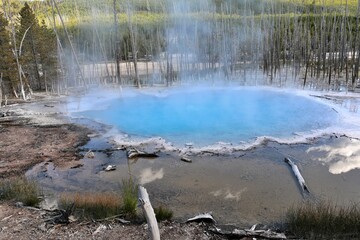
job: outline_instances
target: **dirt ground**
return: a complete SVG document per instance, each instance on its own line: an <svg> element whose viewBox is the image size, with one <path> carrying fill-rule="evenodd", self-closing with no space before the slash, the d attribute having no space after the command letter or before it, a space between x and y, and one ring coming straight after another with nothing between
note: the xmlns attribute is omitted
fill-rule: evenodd
<svg viewBox="0 0 360 240"><path fill-rule="evenodd" d="M84 127L64 122L59 124L51 121L40 124L34 123L33 118L39 118L38 114L24 114L21 110L29 103L22 103L18 106L9 108L0 108L0 179L22 175L35 164L42 162L52 162L55 166L68 168L79 164L80 156L78 152L78 147L83 145L87 142L92 131ZM146 223L125 225L115 220L103 222L75 222L68 224L57 224L47 221L53 217L54 213L39 209L16 206L14 202L0 202L0 239L116 239L150 239ZM161 239L220 239L219 237L206 231L206 225L194 223L188 224L170 222L160 224ZM54 110L48 114L44 111L39 113L43 117L59 118ZM48 106L44 100L40 100L44 106Z"/></svg>
<svg viewBox="0 0 360 240"><path fill-rule="evenodd" d="M77 151L77 147L84 144L89 140L88 136L89 130L85 128L76 125L64 124L65 125L53 126L13 125L0 126L0 174L1 178L5 178L11 176L23 174L31 167L40 162L52 162L59 167L70 167L76 164L80 157Z"/></svg>
<svg viewBox="0 0 360 240"><path fill-rule="evenodd" d="M28 208L20 208L3 202L0 206L0 239L15 239L19 240L24 239L108 239L149 239L149 233L147 224L135 224L125 225L115 220L103 222L76 222L68 224L53 224L48 221L51 217L50 213L45 211ZM222 239L218 236L206 232L207 225L199 223L191 223L187 224L171 222L166 222L159 225L161 239Z"/></svg>

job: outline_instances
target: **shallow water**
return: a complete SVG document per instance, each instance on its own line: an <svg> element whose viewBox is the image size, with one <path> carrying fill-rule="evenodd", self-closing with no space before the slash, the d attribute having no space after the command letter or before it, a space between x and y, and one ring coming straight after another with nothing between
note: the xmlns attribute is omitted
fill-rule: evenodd
<svg viewBox="0 0 360 240"><path fill-rule="evenodd" d="M261 136L284 137L289 137L298 132L308 132L334 126L339 120L337 113L330 107L305 97L291 93L266 89L244 88L209 88L205 89L186 89L168 90L153 94L146 92L135 92L129 95L124 94L122 97L112 98L107 101L94 102L92 109L78 111L75 115L93 119L116 127L122 132L131 136L150 137L160 137L177 146L182 146L186 143L192 143L196 146L204 146L214 144L218 142L224 142L237 144L243 141L249 141Z"/></svg>
<svg viewBox="0 0 360 240"><path fill-rule="evenodd" d="M307 153L308 149L315 147L330 146L334 149L341 149L344 144L356 143L360 146L359 141L349 139L345 137L319 139L311 144L284 145L273 143L250 150L237 152L230 155L216 156L205 155L192 157L193 163L182 162L177 154L171 153L161 153L159 158L153 159L145 159L141 158L128 161L124 151L114 151L109 157L105 153L97 152L94 159L82 159L84 166L76 169L54 169L51 164L47 166L48 172L41 171L41 164L27 173L27 177L34 177L38 179L44 189L54 192L73 191L83 192L104 191L120 192L122 179L129 179L129 172L135 180L148 189L153 206L164 205L174 210L175 218L181 221L198 213L212 211L215 218L219 223L234 223L246 226L257 223L267 223L282 218L287 208L304 200L303 196L291 171L287 164L283 161L285 156L290 157L299 167L311 191L311 199L329 199L339 204L346 204L352 201L357 201L360 197L360 170L355 168L339 174L334 174L329 171L332 163L346 161L346 157L336 156L331 163L319 161L318 157L325 157L327 152L314 150ZM104 139L95 138L86 146L96 150L98 144L104 147ZM102 170L108 164L116 165L118 170L111 172L106 172ZM353 155L359 157L359 152Z"/></svg>

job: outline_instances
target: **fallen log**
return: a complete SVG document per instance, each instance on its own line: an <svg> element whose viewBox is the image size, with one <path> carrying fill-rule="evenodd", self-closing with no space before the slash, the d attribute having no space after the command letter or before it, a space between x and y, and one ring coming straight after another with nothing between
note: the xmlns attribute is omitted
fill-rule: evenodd
<svg viewBox="0 0 360 240"><path fill-rule="evenodd" d="M269 229L265 230L256 230L256 225L255 225L250 229L245 229L243 230L235 228L231 230L223 230L218 227L214 226L209 226L209 231L214 232L212 233L218 234L227 238L232 238L241 239L246 237L247 238L251 238L272 239L287 239L285 234L276 232Z"/></svg>
<svg viewBox="0 0 360 240"><path fill-rule="evenodd" d="M297 179L300 186L303 192L305 192L310 193L309 189L306 184L304 179L301 174L296 164L293 163L289 158L285 158L284 161L289 164L294 174Z"/></svg>
<svg viewBox="0 0 360 240"><path fill-rule="evenodd" d="M127 157L130 159L137 157L152 158L158 157L159 156L155 153L149 153L141 151L135 148L132 148L127 151Z"/></svg>
<svg viewBox="0 0 360 240"><path fill-rule="evenodd" d="M189 158L184 156L182 158L181 156L181 161L188 162L186 163L190 163L193 161Z"/></svg>
<svg viewBox="0 0 360 240"><path fill-rule="evenodd" d="M150 239L155 240L160 240L160 234L157 221L155 215L154 211L151 205L148 194L145 188L141 186L139 186L139 201L141 205L147 221L149 227L150 233Z"/></svg>
<svg viewBox="0 0 360 240"><path fill-rule="evenodd" d="M204 213L202 214L196 215L196 216L187 220L186 223L193 222L201 222L212 223L216 223L216 222L211 213Z"/></svg>

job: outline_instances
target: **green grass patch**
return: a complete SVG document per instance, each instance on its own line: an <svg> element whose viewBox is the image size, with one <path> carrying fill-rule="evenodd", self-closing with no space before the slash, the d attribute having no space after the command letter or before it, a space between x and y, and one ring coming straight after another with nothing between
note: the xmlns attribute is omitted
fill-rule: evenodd
<svg viewBox="0 0 360 240"><path fill-rule="evenodd" d="M137 185L134 183L132 179L128 179L130 180L123 180L122 183L122 200L123 204L122 205L122 209L124 213L127 217L133 218L136 217L136 211L138 202L137 191Z"/></svg>
<svg viewBox="0 0 360 240"><path fill-rule="evenodd" d="M360 237L360 210L359 205L354 203L347 206L339 206L331 202L324 201L317 203L307 202L295 207L289 209L286 217L287 229L298 237L316 239L343 239L356 238Z"/></svg>
<svg viewBox="0 0 360 240"><path fill-rule="evenodd" d="M72 205L74 209L74 214L81 219L101 219L121 214L121 200L119 195L112 193L65 193L60 196L60 200L59 202L62 209L69 209Z"/></svg>
<svg viewBox="0 0 360 240"><path fill-rule="evenodd" d="M171 220L173 216L173 212L169 209L165 207L161 206L160 207L154 208L155 215L158 222L159 222L167 220Z"/></svg>
<svg viewBox="0 0 360 240"><path fill-rule="evenodd" d="M8 200L20 202L27 206L34 206L39 204L40 200L39 198L40 190L36 182L32 180L29 180L24 177L13 177L15 178L5 179L0 181L0 200Z"/></svg>

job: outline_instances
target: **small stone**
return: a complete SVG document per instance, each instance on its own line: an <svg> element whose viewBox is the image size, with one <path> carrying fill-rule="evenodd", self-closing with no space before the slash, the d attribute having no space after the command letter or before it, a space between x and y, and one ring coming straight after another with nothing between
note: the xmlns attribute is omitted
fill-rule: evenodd
<svg viewBox="0 0 360 240"><path fill-rule="evenodd" d="M94 152L90 151L88 151L85 155L85 157L90 158L95 158L95 156Z"/></svg>
<svg viewBox="0 0 360 240"><path fill-rule="evenodd" d="M193 161L189 158L187 157L181 157L181 161L188 162L186 163L190 163Z"/></svg>
<svg viewBox="0 0 360 240"><path fill-rule="evenodd" d="M45 232L47 232L46 223L41 224L38 228L42 231Z"/></svg>
<svg viewBox="0 0 360 240"><path fill-rule="evenodd" d="M24 203L22 202L17 202L16 201L15 206L20 208L24 207Z"/></svg>
<svg viewBox="0 0 360 240"><path fill-rule="evenodd" d="M102 170L107 171L112 171L116 170L116 166L114 165L108 165L107 167Z"/></svg>

